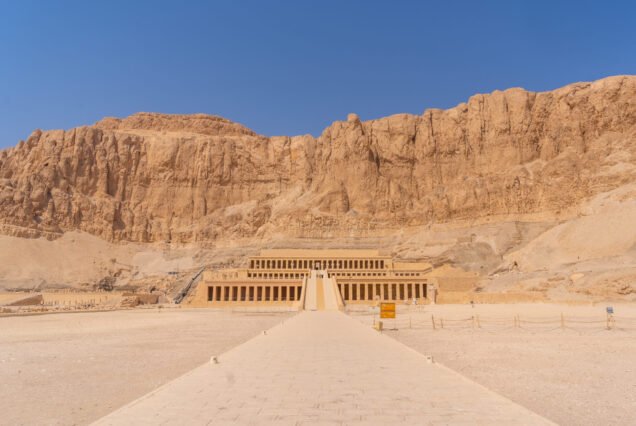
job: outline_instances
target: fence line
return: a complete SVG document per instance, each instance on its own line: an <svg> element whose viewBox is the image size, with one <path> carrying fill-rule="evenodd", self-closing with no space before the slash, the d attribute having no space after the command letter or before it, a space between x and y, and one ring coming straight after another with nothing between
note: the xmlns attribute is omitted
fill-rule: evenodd
<svg viewBox="0 0 636 426"><path fill-rule="evenodd" d="M505 317L483 317L476 315L466 318L456 318L448 317L438 314L432 314L428 317L415 316L403 314L401 318L391 319L379 319L374 313L373 318L373 325L382 320L384 328L389 330L404 329L430 329L434 330L457 329L480 329L484 330L495 329L499 330L513 328L527 330L539 330L543 331L564 330L607 330L636 331L636 318L608 315L604 317L592 317L568 316L562 313L560 317L524 317L518 314ZM354 315L356 317L370 319L368 314Z"/></svg>

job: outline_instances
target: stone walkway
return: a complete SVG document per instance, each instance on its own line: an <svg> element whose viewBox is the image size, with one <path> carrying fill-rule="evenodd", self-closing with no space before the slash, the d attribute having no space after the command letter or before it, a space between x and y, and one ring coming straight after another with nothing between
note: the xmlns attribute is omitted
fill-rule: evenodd
<svg viewBox="0 0 636 426"><path fill-rule="evenodd" d="M336 311L305 311L274 328L218 357L219 364L209 363L196 369L103 418L95 423L100 425L181 424L195 425L218 424L397 424L545 425L552 423L534 413L440 365L428 363L424 356Z"/></svg>

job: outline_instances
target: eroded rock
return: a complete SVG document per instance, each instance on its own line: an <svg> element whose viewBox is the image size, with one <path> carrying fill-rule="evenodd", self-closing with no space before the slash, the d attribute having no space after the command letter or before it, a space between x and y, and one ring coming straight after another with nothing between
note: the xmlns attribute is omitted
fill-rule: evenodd
<svg viewBox="0 0 636 426"><path fill-rule="evenodd" d="M107 118L94 125L67 130L35 131L26 141L0 153L0 232L14 236L54 238L67 230L81 230L111 241L188 243L280 234L292 237L332 238L342 236L367 236L416 225L493 216L564 211L595 194L636 178L633 170L620 165L636 163L636 76L617 76L590 83L577 83L551 92L535 93L516 88L472 97L466 102L448 110L427 110L421 115L400 114L363 122L354 114L327 127L320 137L265 137L223 118L204 115L176 115L141 113L122 119Z"/></svg>

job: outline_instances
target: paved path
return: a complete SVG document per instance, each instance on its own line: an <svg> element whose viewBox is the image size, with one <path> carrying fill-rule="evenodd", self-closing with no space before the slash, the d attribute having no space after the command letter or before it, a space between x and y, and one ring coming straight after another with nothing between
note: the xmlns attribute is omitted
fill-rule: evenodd
<svg viewBox="0 0 636 426"><path fill-rule="evenodd" d="M328 311L305 311L255 338L218 357L220 364L206 364L120 409L97 422L101 425L182 424L194 425L215 424L301 424L310 423L333 424L420 424L545 425L551 422L439 365L427 363L425 357L390 338L378 333L340 312Z"/></svg>

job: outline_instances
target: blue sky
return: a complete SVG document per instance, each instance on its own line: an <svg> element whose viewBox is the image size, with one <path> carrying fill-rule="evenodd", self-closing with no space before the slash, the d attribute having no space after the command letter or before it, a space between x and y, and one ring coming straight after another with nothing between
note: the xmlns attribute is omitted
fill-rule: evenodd
<svg viewBox="0 0 636 426"><path fill-rule="evenodd" d="M94 122L105 116L125 116L138 111L216 114L234 120L266 135L319 134L331 121L345 119L347 112L357 112L364 120L402 112L421 113L427 108L449 108L475 94L516 86L538 91L550 90L575 81L587 81L618 74L636 74L636 3L627 1L387 1L274 1L27 1L0 0L0 147L12 146L36 129L69 128Z"/></svg>

